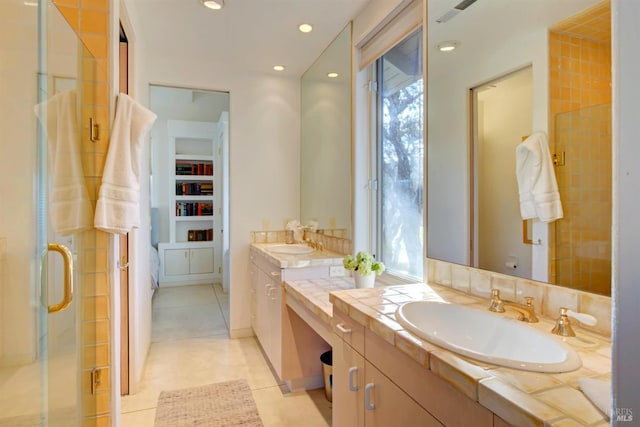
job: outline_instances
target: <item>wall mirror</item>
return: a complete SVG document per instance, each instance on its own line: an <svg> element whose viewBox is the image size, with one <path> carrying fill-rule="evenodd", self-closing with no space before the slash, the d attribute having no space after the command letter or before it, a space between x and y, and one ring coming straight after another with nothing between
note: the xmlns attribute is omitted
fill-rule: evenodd
<svg viewBox="0 0 640 427"><path fill-rule="evenodd" d="M486 0L462 3L455 0L428 0L428 174L427 255L432 258L606 295L611 293L611 54L610 2L606 0L571 0L560 2L552 0ZM564 212L563 218L549 223L533 220L523 222L520 216L518 185L515 173L515 149L526 137L537 130L547 135L550 152L558 160L553 167Z"/></svg>
<svg viewBox="0 0 640 427"><path fill-rule="evenodd" d="M301 81L301 159L300 163L301 187L301 221L305 223L310 220L316 220L321 228L346 229L346 237L350 237L351 223L351 53L351 26L349 23L303 75Z"/></svg>

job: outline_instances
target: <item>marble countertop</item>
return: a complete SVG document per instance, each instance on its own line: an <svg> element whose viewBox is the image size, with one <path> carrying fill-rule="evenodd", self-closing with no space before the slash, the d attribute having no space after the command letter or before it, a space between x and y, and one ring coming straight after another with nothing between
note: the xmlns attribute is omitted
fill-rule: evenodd
<svg viewBox="0 0 640 427"><path fill-rule="evenodd" d="M316 266L337 265L342 265L342 260L344 255L324 249L322 250L315 250L308 254L287 254L272 252L269 249L270 247L283 245L285 243L251 243L251 248L255 249L271 263L282 268L303 268Z"/></svg>
<svg viewBox="0 0 640 427"><path fill-rule="evenodd" d="M564 373L548 374L529 372L497 366L463 357L427 342L406 331L395 319L394 313L400 305L409 301L438 299L486 310L487 301L480 298L437 285L413 284L383 286L370 289L354 289L352 278L285 281L286 296L294 298L320 317L323 322L330 324L334 305L380 337L471 398L514 425L567 427L576 426L609 426L606 416L591 403L579 389L578 378L594 378L610 381L611 371L610 340L597 335L579 332L577 338L567 338L567 342L574 347L581 357L583 364L578 370ZM531 326L547 332L553 327L554 321L541 317L540 322Z"/></svg>

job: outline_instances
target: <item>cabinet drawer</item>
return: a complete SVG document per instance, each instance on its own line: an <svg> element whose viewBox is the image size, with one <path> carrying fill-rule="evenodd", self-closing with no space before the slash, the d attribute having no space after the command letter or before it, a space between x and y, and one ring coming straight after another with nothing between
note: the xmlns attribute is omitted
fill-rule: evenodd
<svg viewBox="0 0 640 427"><path fill-rule="evenodd" d="M351 318L343 312L333 307L332 325L333 331L360 354L364 355L364 342L365 338L364 333L364 327Z"/></svg>

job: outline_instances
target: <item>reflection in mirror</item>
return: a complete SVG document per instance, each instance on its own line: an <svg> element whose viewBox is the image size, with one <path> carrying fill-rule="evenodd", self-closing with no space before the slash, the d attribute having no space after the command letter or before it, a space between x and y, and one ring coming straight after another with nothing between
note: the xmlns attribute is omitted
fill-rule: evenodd
<svg viewBox="0 0 640 427"><path fill-rule="evenodd" d="M301 221L305 223L310 220L318 221L320 228L339 229L347 229L347 238L350 234L351 204L350 200L351 174L351 77L350 58L351 26L349 23L301 78L301 209Z"/></svg>
<svg viewBox="0 0 640 427"><path fill-rule="evenodd" d="M609 0L525 0L515 3L509 0L485 0L473 3L463 10L455 9L456 0L429 0L428 99L428 215L427 251L428 257L601 294L611 295L611 37ZM549 223L535 219L523 223L519 213L519 192L515 172L515 149L529 133L541 131L547 135L550 152L557 160L553 166L565 217ZM491 108L488 98L498 94L518 69L530 73L530 99L517 101L509 106L499 103ZM505 138L505 129L514 124L514 110L525 117L525 125ZM436 47L445 42L455 42L456 49L443 53ZM494 223L489 231L483 220ZM496 218L498 214L506 216L509 220ZM482 147L482 143L501 144Z"/></svg>

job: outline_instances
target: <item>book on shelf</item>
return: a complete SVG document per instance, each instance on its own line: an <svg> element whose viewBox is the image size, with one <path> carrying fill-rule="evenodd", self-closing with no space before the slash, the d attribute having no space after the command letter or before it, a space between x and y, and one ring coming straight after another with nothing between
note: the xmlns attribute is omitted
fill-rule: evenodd
<svg viewBox="0 0 640 427"><path fill-rule="evenodd" d="M190 216L213 216L213 203L197 202L176 202L175 214L177 217Z"/></svg>
<svg viewBox="0 0 640 427"><path fill-rule="evenodd" d="M213 176L213 164L208 162L199 162L183 160L175 160L175 174L182 176Z"/></svg>
<svg viewBox="0 0 640 427"><path fill-rule="evenodd" d="M191 183L178 182L176 185L176 195L197 195L208 196L213 195L213 182Z"/></svg>
<svg viewBox="0 0 640 427"><path fill-rule="evenodd" d="M188 241L213 241L213 230L211 227L210 229L206 229L188 230Z"/></svg>

